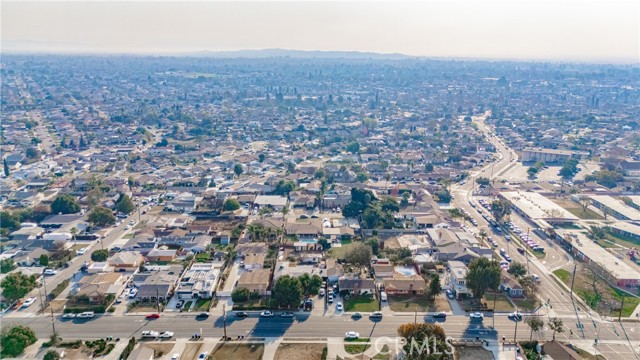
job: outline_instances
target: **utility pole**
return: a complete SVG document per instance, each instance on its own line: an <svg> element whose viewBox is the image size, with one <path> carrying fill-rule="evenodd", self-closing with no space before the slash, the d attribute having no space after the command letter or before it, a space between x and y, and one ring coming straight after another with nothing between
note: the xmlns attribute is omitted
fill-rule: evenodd
<svg viewBox="0 0 640 360"><path fill-rule="evenodd" d="M418 324L417 323L417 304L414 309L415 309L414 312L414 325Z"/></svg>
<svg viewBox="0 0 640 360"><path fill-rule="evenodd" d="M514 339L514 344L517 344L517 329L519 321L519 313L517 308L516 307L515 318L515 322Z"/></svg>
<svg viewBox="0 0 640 360"><path fill-rule="evenodd" d="M227 337L226 326L226 319L227 321L226 314L226 303L224 303L223 306L223 324L224 338L226 342Z"/></svg>
<svg viewBox="0 0 640 360"><path fill-rule="evenodd" d="M621 320L621 318L622 310L624 306L625 296L622 296L622 301L620 307L618 319L619 323Z"/></svg>
<svg viewBox="0 0 640 360"><path fill-rule="evenodd" d="M530 275L531 274L530 271L529 258L528 253L525 248L525 252L524 255L527 261L527 271ZM529 238L529 233L530 229L531 228L527 227L527 238Z"/></svg>
<svg viewBox="0 0 640 360"><path fill-rule="evenodd" d="M55 325L53 309L51 305L49 305L50 311L51 321L52 325L53 337L57 336L56 335ZM46 301L48 297L46 286L46 275L42 275L44 291L44 297ZM44 304L42 304L43 312L43 316L44 314Z"/></svg>
<svg viewBox="0 0 640 360"><path fill-rule="evenodd" d="M161 312L159 302L159 291L156 287L156 293L157 309L159 315Z"/></svg>
<svg viewBox="0 0 640 360"><path fill-rule="evenodd" d="M575 278L577 267L577 265L574 259L574 267L572 275L572 279L570 289L570 297L573 301L573 290Z"/></svg>

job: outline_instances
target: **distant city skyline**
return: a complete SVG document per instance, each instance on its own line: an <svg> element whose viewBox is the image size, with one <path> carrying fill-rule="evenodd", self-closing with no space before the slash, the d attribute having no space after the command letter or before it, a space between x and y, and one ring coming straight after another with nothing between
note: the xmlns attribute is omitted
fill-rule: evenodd
<svg viewBox="0 0 640 360"><path fill-rule="evenodd" d="M621 63L640 63L640 2L626 0L492 1L484 2L467 0L437 1L426 0L407 2L268 2L183 2L147 1L125 2L59 2L3 1L1 10L2 52L170 54L176 55L204 51L222 51L276 49L394 53L425 57L537 60Z"/></svg>

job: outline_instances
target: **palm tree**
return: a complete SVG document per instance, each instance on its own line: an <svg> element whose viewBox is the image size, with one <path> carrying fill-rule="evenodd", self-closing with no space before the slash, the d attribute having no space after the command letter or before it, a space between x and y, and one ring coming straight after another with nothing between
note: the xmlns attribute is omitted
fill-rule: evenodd
<svg viewBox="0 0 640 360"><path fill-rule="evenodd" d="M538 332L542 329L544 325L544 321L539 318L540 317L534 316L530 316L525 319L525 321L530 328L531 328L530 339L529 341L532 341L532 337L534 332Z"/></svg>
<svg viewBox="0 0 640 360"><path fill-rule="evenodd" d="M549 320L547 324L552 331L553 329L553 335L552 337L554 341L556 333L562 333L564 332L563 323L562 319L555 317Z"/></svg>

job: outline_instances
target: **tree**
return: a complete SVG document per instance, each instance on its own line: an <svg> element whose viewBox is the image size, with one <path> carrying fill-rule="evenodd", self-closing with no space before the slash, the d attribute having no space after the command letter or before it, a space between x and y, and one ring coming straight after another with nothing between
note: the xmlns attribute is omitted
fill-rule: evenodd
<svg viewBox="0 0 640 360"><path fill-rule="evenodd" d="M443 328L438 325L426 323L409 323L398 326L398 335L408 342L403 346L404 354L403 358L409 360L421 360L444 359L453 358L454 346L447 342L447 338Z"/></svg>
<svg viewBox="0 0 640 360"><path fill-rule="evenodd" d="M431 275L429 286L429 298L434 299L437 295L441 293L442 289L439 275L436 273Z"/></svg>
<svg viewBox="0 0 640 360"><path fill-rule="evenodd" d="M233 301L236 302L241 302L246 301L249 299L250 295L250 291L246 288L235 288L232 293L231 296Z"/></svg>
<svg viewBox="0 0 640 360"><path fill-rule="evenodd" d="M60 355L57 351L53 350L49 350L44 356L43 360L58 360L60 359Z"/></svg>
<svg viewBox="0 0 640 360"><path fill-rule="evenodd" d="M16 358L20 356L26 347L35 343L37 339L34 332L29 328L25 326L15 326L4 330L0 336L0 342L1 348L0 355L4 358L9 357Z"/></svg>
<svg viewBox="0 0 640 360"><path fill-rule="evenodd" d="M92 252L91 256L91 260L97 262L105 262L109 256L109 254L108 250L104 249L100 249Z"/></svg>
<svg viewBox="0 0 640 360"><path fill-rule="evenodd" d="M239 177L243 172L244 171L242 165L240 164L235 164L233 170L236 176Z"/></svg>
<svg viewBox="0 0 640 360"><path fill-rule="evenodd" d="M317 179L321 179L325 177L326 176L326 172L324 168L320 168L315 171L314 176Z"/></svg>
<svg viewBox="0 0 640 360"><path fill-rule="evenodd" d="M39 264L42 266L48 266L49 262L49 257L45 254L41 254L39 258Z"/></svg>
<svg viewBox="0 0 640 360"><path fill-rule="evenodd" d="M35 159L39 157L40 155L40 151L35 148L31 147L29 147L28 149L27 147L25 154L27 158L31 159Z"/></svg>
<svg viewBox="0 0 640 360"><path fill-rule="evenodd" d="M595 225L591 225L589 229L589 235L588 235L592 240L597 241L604 239L606 236L606 230L602 227L597 226Z"/></svg>
<svg viewBox="0 0 640 360"><path fill-rule="evenodd" d="M347 151L352 153L354 154L358 153L360 149L360 144L356 141L354 141L347 144L346 149Z"/></svg>
<svg viewBox="0 0 640 360"><path fill-rule="evenodd" d="M508 273L516 277L520 277L524 276L527 272L525 267L522 263L513 261L515 262L510 263L508 269Z"/></svg>
<svg viewBox="0 0 640 360"><path fill-rule="evenodd" d="M433 172L434 169L434 165L431 163L426 163L425 166L425 170L428 174L429 173Z"/></svg>
<svg viewBox="0 0 640 360"><path fill-rule="evenodd" d="M472 261L469 266L469 270L467 274L467 287L472 290L474 298L481 299L487 289L496 289L499 287L501 270L499 263L488 259L483 256Z"/></svg>
<svg viewBox="0 0 640 360"><path fill-rule="evenodd" d="M275 190L274 188L274 193L278 195L289 195L289 193L295 189L295 184L291 181L280 180L276 185Z"/></svg>
<svg viewBox="0 0 640 360"><path fill-rule="evenodd" d="M97 206L90 212L88 216L88 220L92 223L97 226L105 226L114 224L117 221L111 210L105 207Z"/></svg>
<svg viewBox="0 0 640 360"><path fill-rule="evenodd" d="M587 209L591 204L591 199L587 196L583 196L579 198L579 202L582 207L582 210L583 214L586 214Z"/></svg>
<svg viewBox="0 0 640 360"><path fill-rule="evenodd" d="M369 176L366 173L362 172L358 172L356 175L356 181L362 183L367 182L365 181L369 180Z"/></svg>
<svg viewBox="0 0 640 360"><path fill-rule="evenodd" d="M22 298L38 285L36 275L27 276L21 272L15 272L7 275L0 284L0 286L3 290L3 296L10 303L18 300Z"/></svg>
<svg viewBox="0 0 640 360"><path fill-rule="evenodd" d="M315 274L311 277L307 272L298 277L298 279L303 290L305 296L313 295L317 295L323 283L322 279L319 275Z"/></svg>
<svg viewBox="0 0 640 360"><path fill-rule="evenodd" d="M258 159L259 157L259 162L262 163L264 162L266 157L265 154L261 154L263 153L259 154Z"/></svg>
<svg viewBox="0 0 640 360"><path fill-rule="evenodd" d="M0 260L0 273L4 274L8 273L13 270L14 270L16 266L15 265L13 260L9 258L7 259Z"/></svg>
<svg viewBox="0 0 640 360"><path fill-rule="evenodd" d="M382 199L381 204L381 210L387 212L399 212L400 208L398 203L394 198L390 197L386 197Z"/></svg>
<svg viewBox="0 0 640 360"><path fill-rule="evenodd" d="M128 196L124 194L120 194L120 197L115 207L116 210L124 214L130 214L134 211L135 207L132 200Z"/></svg>
<svg viewBox="0 0 640 360"><path fill-rule="evenodd" d="M352 201L343 207L342 211L342 215L346 218L353 218L358 216L359 215L359 211L361 211L361 204Z"/></svg>
<svg viewBox="0 0 640 360"><path fill-rule="evenodd" d="M450 203L452 199L451 193L450 193L448 189L444 188L434 193L434 197L435 197L437 202L442 203Z"/></svg>
<svg viewBox="0 0 640 360"><path fill-rule="evenodd" d="M481 185L488 186L490 183L490 179L486 177L479 177L476 179L476 183L479 185Z"/></svg>
<svg viewBox="0 0 640 360"><path fill-rule="evenodd" d="M496 199L491 204L491 212L497 222L500 223L506 216L510 215L511 211L510 203L504 199Z"/></svg>
<svg viewBox="0 0 640 360"><path fill-rule="evenodd" d="M272 297L280 307L292 308L297 308L301 301L303 296L303 290L299 280L297 278L285 275L278 278L272 290Z"/></svg>
<svg viewBox="0 0 640 360"><path fill-rule="evenodd" d="M240 208L240 204L238 200L233 198L228 198L230 199L226 199L223 205L223 210L226 211L234 211L239 209Z"/></svg>
<svg viewBox="0 0 640 360"><path fill-rule="evenodd" d="M527 170L528 177L532 179L535 177L538 172L538 169L535 167L529 167Z"/></svg>
<svg viewBox="0 0 640 360"><path fill-rule="evenodd" d="M541 330L544 326L544 321L537 316L530 316L525 319L525 321L530 328L531 329L530 340L528 341L532 341L532 337L534 332L537 332Z"/></svg>
<svg viewBox="0 0 640 360"><path fill-rule="evenodd" d="M4 160L3 158L4 173L7 178L10 174L10 172L8 164L6 158Z"/></svg>
<svg viewBox="0 0 640 360"><path fill-rule="evenodd" d="M555 317L550 319L547 323L548 327L553 331L552 339L555 340L555 337L556 333L563 333L564 331L563 323L562 319Z"/></svg>
<svg viewBox="0 0 640 360"><path fill-rule="evenodd" d="M345 253L344 257L347 262L355 266L362 267L369 265L371 260L372 254L372 247L359 242L356 243L353 243L351 247Z"/></svg>
<svg viewBox="0 0 640 360"><path fill-rule="evenodd" d="M57 196L51 204L51 212L54 214L72 214L80 212L80 206L76 199L72 196L68 194L62 194Z"/></svg>
<svg viewBox="0 0 640 360"><path fill-rule="evenodd" d="M380 243L378 238L377 237L373 237L369 239L368 239L366 243L370 246L371 246L373 256L374 255L378 255L380 247Z"/></svg>

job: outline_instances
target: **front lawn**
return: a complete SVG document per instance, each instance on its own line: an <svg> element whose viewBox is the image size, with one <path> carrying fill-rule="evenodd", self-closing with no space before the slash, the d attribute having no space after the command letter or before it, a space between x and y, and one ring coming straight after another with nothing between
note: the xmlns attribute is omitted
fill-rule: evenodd
<svg viewBox="0 0 640 360"><path fill-rule="evenodd" d="M253 299L248 299L247 301L239 302L233 302L233 311L242 310L263 310L268 308L268 298L264 297L265 298Z"/></svg>
<svg viewBox="0 0 640 360"><path fill-rule="evenodd" d="M359 339L345 339L344 347L346 352L353 355L362 353L368 349L371 345L368 338L361 338Z"/></svg>
<svg viewBox="0 0 640 360"><path fill-rule="evenodd" d="M553 271L553 273L564 283L568 285L570 284L571 272L568 271L564 269L558 269Z"/></svg>
<svg viewBox="0 0 640 360"><path fill-rule="evenodd" d="M379 310L378 301L371 295L359 295L357 296L350 296L349 299L345 299L344 307L345 311L352 312L373 312Z"/></svg>
<svg viewBox="0 0 640 360"><path fill-rule="evenodd" d="M451 310L448 301L442 297L438 297L434 300L432 300L423 295L389 295L388 300L389 308L395 312L412 312L416 311L421 312L428 312L443 311L447 312Z"/></svg>
<svg viewBox="0 0 640 360"><path fill-rule="evenodd" d="M487 307L491 309L494 308L494 297L495 299L495 307L494 311L501 312L510 312L514 310L514 307L509 300L504 294L498 294L488 293L483 296L482 301L484 303L486 303Z"/></svg>
<svg viewBox="0 0 640 360"><path fill-rule="evenodd" d="M195 306L195 310L198 311L208 311L211 305L211 299L198 299L196 302Z"/></svg>

